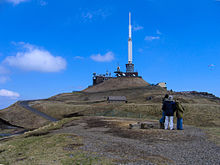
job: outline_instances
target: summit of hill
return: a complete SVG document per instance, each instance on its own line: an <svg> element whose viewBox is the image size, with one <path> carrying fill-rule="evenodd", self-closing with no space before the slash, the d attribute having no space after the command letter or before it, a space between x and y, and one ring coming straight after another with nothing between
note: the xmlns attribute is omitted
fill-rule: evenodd
<svg viewBox="0 0 220 165"><path fill-rule="evenodd" d="M115 77L117 78L110 79L99 84L92 86L89 87L83 90L83 92L101 92L113 90L122 89L133 88L149 86L150 84L143 79L139 77Z"/></svg>

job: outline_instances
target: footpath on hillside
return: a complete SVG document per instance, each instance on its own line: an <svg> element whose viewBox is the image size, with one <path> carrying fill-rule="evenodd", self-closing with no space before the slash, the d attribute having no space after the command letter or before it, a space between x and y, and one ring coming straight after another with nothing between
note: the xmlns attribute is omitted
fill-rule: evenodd
<svg viewBox="0 0 220 165"><path fill-rule="evenodd" d="M58 121L58 120L48 115L33 108L28 105L30 104L27 104L31 101L19 101L18 104L24 108L36 114L37 115L38 115L52 122Z"/></svg>

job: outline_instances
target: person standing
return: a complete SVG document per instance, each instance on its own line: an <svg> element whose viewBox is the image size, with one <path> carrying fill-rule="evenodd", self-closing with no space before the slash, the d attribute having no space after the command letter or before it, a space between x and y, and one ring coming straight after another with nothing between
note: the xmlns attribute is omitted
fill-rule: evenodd
<svg viewBox="0 0 220 165"><path fill-rule="evenodd" d="M177 130L183 130L183 118L184 108L178 100L176 100L176 110L177 124Z"/></svg>
<svg viewBox="0 0 220 165"><path fill-rule="evenodd" d="M161 130L162 129L164 129L165 117L165 112L162 108L162 117L159 121ZM168 100L169 95L167 94L166 94L163 99L163 102L161 103L165 104L163 103Z"/></svg>
<svg viewBox="0 0 220 165"><path fill-rule="evenodd" d="M171 96L169 96L167 101L164 101L163 108L162 108L165 113L165 129L168 129L169 126L170 129L171 130L175 129L173 127L173 121L174 113L176 109L176 105L174 101L173 100L173 96L169 95Z"/></svg>

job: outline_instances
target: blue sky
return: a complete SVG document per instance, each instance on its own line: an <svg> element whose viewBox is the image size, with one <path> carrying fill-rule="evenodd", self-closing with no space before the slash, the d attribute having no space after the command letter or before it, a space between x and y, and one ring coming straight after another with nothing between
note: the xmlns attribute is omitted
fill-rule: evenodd
<svg viewBox="0 0 220 165"><path fill-rule="evenodd" d="M73 1L65 0L61 1L51 0L0 0L0 108L6 107L17 100L46 98L62 92L70 92L74 90L80 90L92 84L92 72L103 73L107 70L113 73L119 63L123 71L127 62L128 18L128 13L130 10L132 14L133 52L133 60L135 68L144 79L150 83L167 82L168 88L177 91L186 91L193 90L210 92L220 97L220 20L220 1L216 0L187 0L183 1L171 0L87 0Z"/></svg>

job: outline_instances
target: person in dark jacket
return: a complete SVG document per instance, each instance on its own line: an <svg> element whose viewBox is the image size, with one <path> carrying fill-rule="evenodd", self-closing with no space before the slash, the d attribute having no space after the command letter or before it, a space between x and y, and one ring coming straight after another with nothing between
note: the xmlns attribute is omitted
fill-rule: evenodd
<svg viewBox="0 0 220 165"><path fill-rule="evenodd" d="M184 108L177 99L176 101L176 110L177 124L177 130L183 130L183 124L182 126L183 122L183 116Z"/></svg>
<svg viewBox="0 0 220 165"><path fill-rule="evenodd" d="M159 121L161 130L162 129L164 129L165 116L165 112L162 108L162 117ZM169 95L167 94L166 94L163 99L163 105L164 103L164 102L168 100Z"/></svg>
<svg viewBox="0 0 220 165"><path fill-rule="evenodd" d="M168 129L169 126L170 130L173 130L173 121L174 113L176 109L176 105L174 101L173 100L173 96L169 95L171 96L169 96L167 101L164 101L163 108L162 108L165 113L165 129Z"/></svg>

